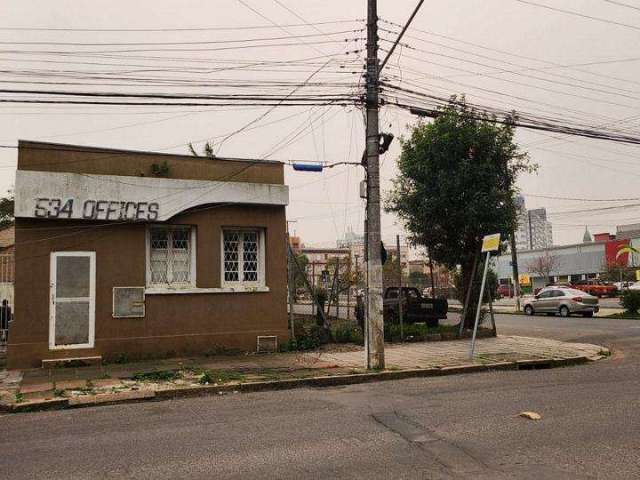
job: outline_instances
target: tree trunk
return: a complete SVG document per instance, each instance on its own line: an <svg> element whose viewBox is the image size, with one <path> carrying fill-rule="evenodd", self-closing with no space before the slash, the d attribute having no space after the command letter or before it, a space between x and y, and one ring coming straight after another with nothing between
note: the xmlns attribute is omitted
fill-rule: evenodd
<svg viewBox="0 0 640 480"><path fill-rule="evenodd" d="M472 296L473 290L473 285L476 275L479 258L479 253L476 253L472 261L462 265L463 289L465 293L465 301L461 318L461 324L464 329L472 329L474 325L476 307Z"/></svg>

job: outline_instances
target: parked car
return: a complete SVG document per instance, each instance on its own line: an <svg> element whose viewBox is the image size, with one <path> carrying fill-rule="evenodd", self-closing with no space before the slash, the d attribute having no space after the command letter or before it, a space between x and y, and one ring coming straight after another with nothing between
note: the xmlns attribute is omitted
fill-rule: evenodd
<svg viewBox="0 0 640 480"><path fill-rule="evenodd" d="M512 298L514 295L514 287L508 284L500 284L498 287L498 295L501 297Z"/></svg>
<svg viewBox="0 0 640 480"><path fill-rule="evenodd" d="M407 287L402 287L402 297L403 323L425 322L430 327L434 327L438 325L440 319L446 319L448 311L448 301L444 298L424 298L417 288ZM399 322L399 307L400 301L399 297L400 289L397 287L387 287L384 293L383 302L384 321L395 323Z"/></svg>
<svg viewBox="0 0 640 480"><path fill-rule="evenodd" d="M599 311L599 301L597 297L576 289L563 287L549 287L544 289L532 298L525 301L524 306L524 310L527 315L533 315L538 313L559 314L563 317L567 317L573 314L579 314L586 317L591 317Z"/></svg>
<svg viewBox="0 0 640 480"><path fill-rule="evenodd" d="M554 288L573 288L572 284L566 283L552 283L554 284L549 284L544 287L540 287L535 289L534 291L534 295L536 295L543 291L547 289Z"/></svg>
<svg viewBox="0 0 640 480"><path fill-rule="evenodd" d="M597 297L614 297L618 295L618 290L614 284L595 279L583 280L572 283L572 287L581 291Z"/></svg>
<svg viewBox="0 0 640 480"><path fill-rule="evenodd" d="M632 282L627 288L630 290L640 290L640 281L636 282Z"/></svg>
<svg viewBox="0 0 640 480"><path fill-rule="evenodd" d="M629 289L634 283L635 282L627 281L623 281L621 282L614 282L613 285L617 288L618 292L619 293L624 290Z"/></svg>

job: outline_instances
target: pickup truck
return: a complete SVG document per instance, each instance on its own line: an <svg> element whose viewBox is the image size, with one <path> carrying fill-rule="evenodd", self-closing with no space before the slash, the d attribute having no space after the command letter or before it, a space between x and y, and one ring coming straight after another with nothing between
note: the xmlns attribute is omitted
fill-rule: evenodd
<svg viewBox="0 0 640 480"><path fill-rule="evenodd" d="M573 288L584 292L597 297L614 297L618 295L618 290L615 285L598 280L583 280L572 283Z"/></svg>
<svg viewBox="0 0 640 480"><path fill-rule="evenodd" d="M427 326L432 327L438 326L439 319L446 319L448 311L448 301L444 298L431 298L423 297L417 288L407 287L402 287L402 297L403 323L426 322ZM399 293L400 289L397 287L387 287L384 293L383 302L384 323L399 323Z"/></svg>

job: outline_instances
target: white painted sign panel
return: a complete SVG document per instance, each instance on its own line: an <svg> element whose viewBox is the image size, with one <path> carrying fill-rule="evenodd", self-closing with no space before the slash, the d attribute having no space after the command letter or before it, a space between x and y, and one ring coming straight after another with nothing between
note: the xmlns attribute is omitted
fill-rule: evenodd
<svg viewBox="0 0 640 480"><path fill-rule="evenodd" d="M38 218L115 221L165 221L179 213L191 208L204 205L226 203L231 204L288 205L288 187L284 185L158 178L49 172L18 170L16 174L15 195L15 216L19 218Z"/></svg>

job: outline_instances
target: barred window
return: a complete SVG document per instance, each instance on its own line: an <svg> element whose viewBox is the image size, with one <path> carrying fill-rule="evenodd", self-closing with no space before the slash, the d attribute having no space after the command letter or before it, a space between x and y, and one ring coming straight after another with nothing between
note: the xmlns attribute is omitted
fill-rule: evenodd
<svg viewBox="0 0 640 480"><path fill-rule="evenodd" d="M149 285L154 286L170 285L175 286L191 286L192 280L192 227L178 226L163 226L151 226L149 234L149 250L148 281Z"/></svg>
<svg viewBox="0 0 640 480"><path fill-rule="evenodd" d="M223 233L223 284L230 285L264 285L264 270L263 249L262 245L263 241L263 234L261 230L225 230Z"/></svg>

